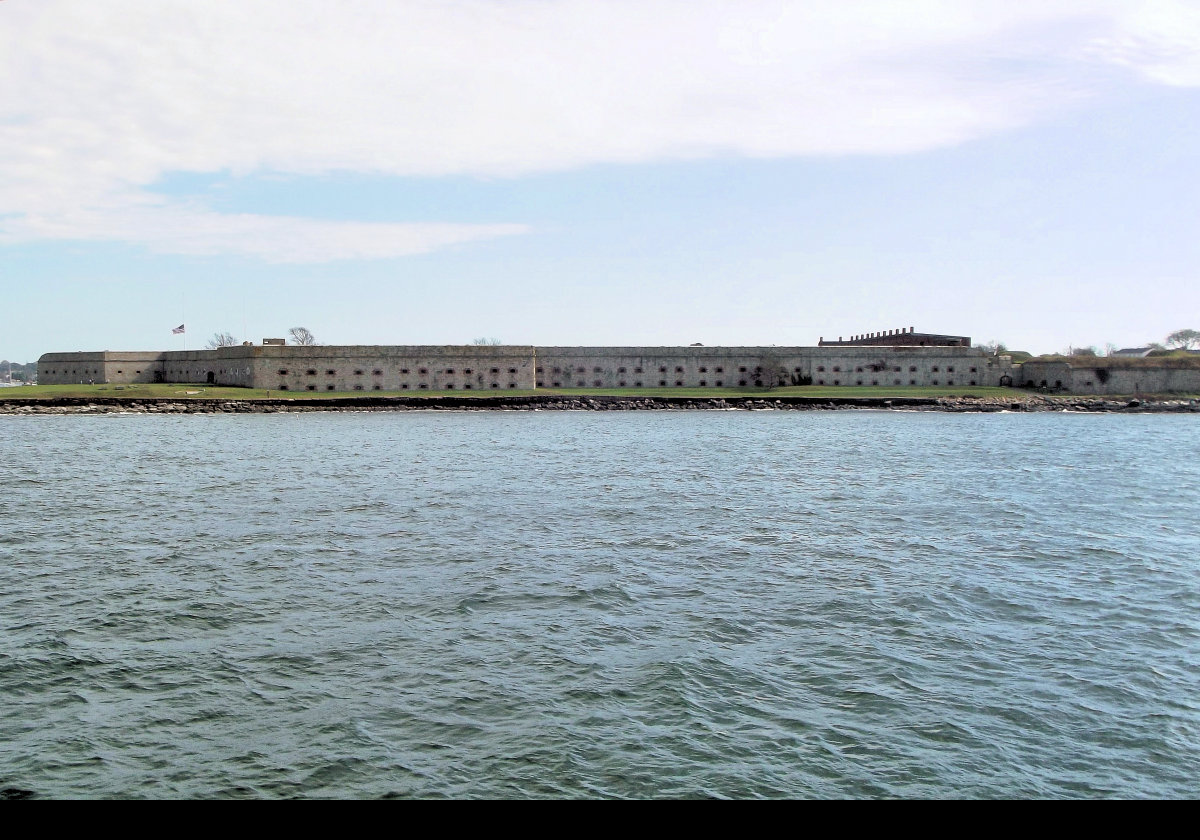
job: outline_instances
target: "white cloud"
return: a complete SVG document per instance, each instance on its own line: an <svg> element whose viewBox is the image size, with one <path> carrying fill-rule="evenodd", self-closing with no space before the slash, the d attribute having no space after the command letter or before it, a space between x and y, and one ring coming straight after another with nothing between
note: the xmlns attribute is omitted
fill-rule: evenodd
<svg viewBox="0 0 1200 840"><path fill-rule="evenodd" d="M322 262L340 259L376 259L411 255L482 239L525 233L529 227L518 224L375 223L315 220L302 218L248 214L223 214L167 203L154 207L135 207L114 200L112 207L96 210L70 210L38 216L27 216L11 221L0 235L0 242L58 239L101 241L136 240L155 252L195 255L233 255L257 257L272 263Z"/></svg>
<svg viewBox="0 0 1200 840"><path fill-rule="evenodd" d="M1167 85L1192 87L1200 86L1200 7L1193 2L1174 0L1140 0L1140 2L1122 4L1119 9L1119 24L1111 36L1097 40L1093 45L1095 55L1105 62L1132 69L1152 81Z"/></svg>
<svg viewBox="0 0 1200 840"><path fill-rule="evenodd" d="M1125 67L1158 84L1200 84L1198 14L1181 3L1012 2L775 2L538 0L397 2L393 0L249 0L215 3L210 0L7 0L0 8L0 228L3 239L69 238L126 240L177 253L242 253L285 262L396 255L522 230L519 225L383 225L230 215L155 199L141 189L169 172L272 171L302 175L343 171L422 176L458 173L504 177L609 162L638 162L732 154L759 156L903 153L946 146L1026 124L1040 115L1103 92L1097 65Z"/></svg>

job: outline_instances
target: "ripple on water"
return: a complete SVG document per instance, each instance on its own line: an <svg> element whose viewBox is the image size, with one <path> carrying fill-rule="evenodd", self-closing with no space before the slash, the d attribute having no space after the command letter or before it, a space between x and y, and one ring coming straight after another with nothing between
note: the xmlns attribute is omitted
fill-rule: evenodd
<svg viewBox="0 0 1200 840"><path fill-rule="evenodd" d="M812 413L442 413L0 419L0 450L8 478L0 507L0 619L0 798L92 796L666 797L909 796L1195 797L1200 744L1200 594L1194 512L1200 505L1200 435L1190 417Z"/></svg>

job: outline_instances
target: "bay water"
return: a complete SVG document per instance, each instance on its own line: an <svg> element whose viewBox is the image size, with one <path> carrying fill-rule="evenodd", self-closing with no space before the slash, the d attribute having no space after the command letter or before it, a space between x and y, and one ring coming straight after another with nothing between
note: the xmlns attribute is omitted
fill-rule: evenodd
<svg viewBox="0 0 1200 840"><path fill-rule="evenodd" d="M662 412L456 412L47 416L0 416L0 795L21 797L1196 797L1200 791L1200 426L1192 416L755 411Z"/></svg>

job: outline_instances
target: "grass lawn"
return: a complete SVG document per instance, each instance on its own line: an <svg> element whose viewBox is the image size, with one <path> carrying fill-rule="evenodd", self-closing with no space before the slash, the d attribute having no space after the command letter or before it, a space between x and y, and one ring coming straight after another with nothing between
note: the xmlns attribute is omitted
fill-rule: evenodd
<svg viewBox="0 0 1200 840"><path fill-rule="evenodd" d="M269 390L194 384L164 383L160 384L108 385L41 385L17 387L0 390L0 399L43 399L70 398L250 400L265 399L315 400L356 398L405 397L413 398L448 397L471 399L506 398L519 396L580 397L602 396L691 398L695 399L740 398L772 399L794 397L817 399L846 398L930 398L956 396L969 396L1018 400L1029 396L1029 392L1010 388L986 387L958 387L818 386L782 387L768 390L760 388L580 388L521 390L464 390L430 391L425 390L322 392Z"/></svg>

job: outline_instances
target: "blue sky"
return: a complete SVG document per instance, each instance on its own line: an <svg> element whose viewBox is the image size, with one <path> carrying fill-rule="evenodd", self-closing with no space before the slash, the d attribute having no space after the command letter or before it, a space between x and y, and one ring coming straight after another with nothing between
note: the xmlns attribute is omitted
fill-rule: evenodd
<svg viewBox="0 0 1200 840"><path fill-rule="evenodd" d="M464 344L479 336L542 345L815 344L819 338L902 327L967 335L1041 353L1088 345L1135 346L1200 323L1200 5L1180 2L878 2L450 2L111 0L2 0L0 21L0 356L24 362L50 351L197 348L221 330L256 342L302 324L326 344Z"/></svg>

